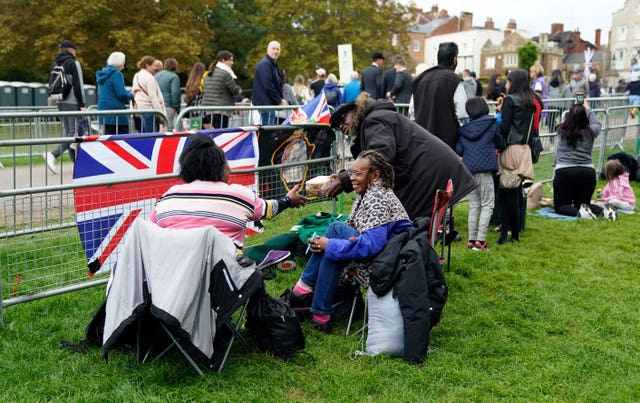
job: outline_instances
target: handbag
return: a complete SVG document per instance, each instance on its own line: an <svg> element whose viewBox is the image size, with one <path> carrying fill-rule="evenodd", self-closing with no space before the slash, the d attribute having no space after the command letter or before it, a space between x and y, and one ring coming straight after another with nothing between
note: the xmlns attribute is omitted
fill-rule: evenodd
<svg viewBox="0 0 640 403"><path fill-rule="evenodd" d="M508 170L503 168L502 172L499 176L499 187L503 189L512 189L519 188L521 185L523 180L522 177L513 170Z"/></svg>

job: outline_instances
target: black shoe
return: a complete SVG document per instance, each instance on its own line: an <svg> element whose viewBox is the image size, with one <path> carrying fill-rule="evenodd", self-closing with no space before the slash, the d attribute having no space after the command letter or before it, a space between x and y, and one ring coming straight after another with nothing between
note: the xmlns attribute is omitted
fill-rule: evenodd
<svg viewBox="0 0 640 403"><path fill-rule="evenodd" d="M496 243L499 245L502 245L508 242L507 238L505 237L507 236L502 236L499 238L498 239Z"/></svg>
<svg viewBox="0 0 640 403"><path fill-rule="evenodd" d="M295 308L302 309L310 309L313 297L313 293L309 293L302 295L297 294L292 290L286 290L284 294L282 295L282 299L289 304L292 308L297 309Z"/></svg>
<svg viewBox="0 0 640 403"><path fill-rule="evenodd" d="M319 331L328 334L332 333L332 331L333 325L331 319L327 322L323 323L318 322L314 319L312 317L312 323L315 328Z"/></svg>

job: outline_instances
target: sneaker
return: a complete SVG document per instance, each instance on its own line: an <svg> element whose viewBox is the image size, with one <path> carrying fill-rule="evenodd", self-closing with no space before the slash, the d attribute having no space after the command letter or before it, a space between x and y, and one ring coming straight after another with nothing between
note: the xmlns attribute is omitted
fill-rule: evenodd
<svg viewBox="0 0 640 403"><path fill-rule="evenodd" d="M616 211L609 203L605 203L603 207L603 215L607 220L612 221L616 221L617 219L617 215Z"/></svg>
<svg viewBox="0 0 640 403"><path fill-rule="evenodd" d="M480 241L476 241L474 246L473 249L473 250L477 251L482 250L490 250L486 241L482 242Z"/></svg>
<svg viewBox="0 0 640 403"><path fill-rule="evenodd" d="M469 240L467 244L467 246L469 249L473 249L475 246L476 241L472 240Z"/></svg>
<svg viewBox="0 0 640 403"><path fill-rule="evenodd" d="M48 168L53 174L57 174L56 163L56 159L53 155L52 153L48 152L42 154L42 156Z"/></svg>
<svg viewBox="0 0 640 403"><path fill-rule="evenodd" d="M585 219L594 219L598 218L596 216L589 207L588 205L583 203L580 207L578 214L579 217Z"/></svg>

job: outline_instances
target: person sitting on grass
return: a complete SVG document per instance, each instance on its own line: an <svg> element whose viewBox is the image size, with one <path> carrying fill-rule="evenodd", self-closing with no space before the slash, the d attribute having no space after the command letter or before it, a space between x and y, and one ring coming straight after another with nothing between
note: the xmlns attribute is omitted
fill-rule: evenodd
<svg viewBox="0 0 640 403"><path fill-rule="evenodd" d="M498 163L496 149L501 152L504 147L504 140L500 132L495 118L488 115L489 109L485 100L481 97L473 97L466 101L465 108L471 120L459 129L460 139L456 147L456 152L463 157L463 162L472 174L479 186L470 193L468 197L469 202L468 227L469 240L467 244L469 249L478 250L488 250L486 239L489 224L495 204L495 197L493 175L498 169Z"/></svg>
<svg viewBox="0 0 640 403"><path fill-rule="evenodd" d="M613 209L630 210L635 210L636 198L629 182L629 173L625 171L624 165L618 159L613 159L608 161L605 167L605 176L607 183L603 189L601 196L597 201L603 203L602 206L609 210ZM617 214L612 214L607 210L604 215L611 220L615 220Z"/></svg>
<svg viewBox="0 0 640 403"><path fill-rule="evenodd" d="M335 222L330 225L324 234L309 240L312 255L306 265L301 276L289 296L289 302L292 307L301 308L310 307L313 323L318 330L327 333L331 332L332 326L331 318L333 297L341 270L352 260L360 260L358 272L361 276L368 278L369 265L362 261L376 256L393 236L412 226L405 208L393 192L394 180L394 171L392 166L384 160L382 155L374 151L363 151L358 156L348 174L356 196L347 223Z"/></svg>

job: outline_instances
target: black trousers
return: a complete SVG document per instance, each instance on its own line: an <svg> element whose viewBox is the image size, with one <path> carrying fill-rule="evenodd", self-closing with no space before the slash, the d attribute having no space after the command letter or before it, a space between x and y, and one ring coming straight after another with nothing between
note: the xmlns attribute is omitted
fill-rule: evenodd
<svg viewBox="0 0 640 403"><path fill-rule="evenodd" d="M569 167L557 169L554 174L553 186L554 196L554 206L556 213L569 216L577 216L581 204L587 204L596 215L602 214L602 208L596 205L589 203L594 192L597 182L595 169L590 167Z"/></svg>
<svg viewBox="0 0 640 403"><path fill-rule="evenodd" d="M505 239L507 238L507 232L511 230L511 235L514 240L519 240L519 234L521 230L522 220L522 186L512 189L506 189L500 188L499 191L500 216L501 226L501 233L500 238Z"/></svg>

